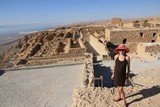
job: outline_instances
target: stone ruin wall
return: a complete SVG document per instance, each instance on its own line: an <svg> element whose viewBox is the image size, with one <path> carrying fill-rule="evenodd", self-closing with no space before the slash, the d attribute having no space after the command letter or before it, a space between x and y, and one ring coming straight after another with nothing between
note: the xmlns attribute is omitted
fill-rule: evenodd
<svg viewBox="0 0 160 107"><path fill-rule="evenodd" d="M27 59L27 62L24 66L23 64L17 65L15 67L30 66L35 66L46 65L50 64L54 65L69 64L75 64L84 63L85 57L83 54L80 54L76 55L60 55L52 57L40 58L39 57L31 58Z"/></svg>
<svg viewBox="0 0 160 107"><path fill-rule="evenodd" d="M160 28L159 30L159 34L157 36L157 42L159 42L160 44Z"/></svg>
<svg viewBox="0 0 160 107"><path fill-rule="evenodd" d="M8 57L11 56L11 53L16 54L12 56L12 62L14 67L18 66L22 66L20 65L21 63L23 67L25 64L30 65L38 65L48 64L52 62L53 64L56 63L67 63L67 61L63 60L61 55L65 55L69 57L68 55L79 54L84 55L84 54L87 50L87 49L84 44L82 39L80 38L76 40L78 44L72 47L72 43L71 42L73 34L71 33L65 32L67 33L57 33L53 31L51 32L53 33L47 32L40 32L32 34L26 36L22 39L17 42L15 48L14 46L10 54L8 51ZM44 60L43 58L48 58L51 56L55 56L56 58L48 60ZM11 58L6 58L5 62L11 60ZM65 57L66 60L76 60L76 58L66 59ZM33 60L34 59L38 58L40 59L37 59L42 61L40 61ZM77 59L81 60L83 58L78 58L77 56ZM13 52L13 50L18 50L15 52ZM31 58L32 60L30 60ZM77 62L79 62L78 60Z"/></svg>
<svg viewBox="0 0 160 107"><path fill-rule="evenodd" d="M96 31L98 33L103 33L104 35L105 31L105 27L103 26L92 26L86 25L88 26L76 27L72 27L71 29L72 33L74 31L80 31L83 37L83 41L84 40L89 42L90 38L90 34L92 34Z"/></svg>
<svg viewBox="0 0 160 107"><path fill-rule="evenodd" d="M140 24L139 23L135 23L132 22L128 23L123 23L123 27L126 28L140 28Z"/></svg>
<svg viewBox="0 0 160 107"><path fill-rule="evenodd" d="M122 19L120 18L112 18L111 20L111 24L120 24L122 21Z"/></svg>
<svg viewBox="0 0 160 107"><path fill-rule="evenodd" d="M73 54L84 53L88 50L87 49L83 42L81 38L80 39L79 37L78 42L80 46L80 48L71 48L69 49L69 53Z"/></svg>
<svg viewBox="0 0 160 107"><path fill-rule="evenodd" d="M132 21L134 22L123 23L123 28L141 28L150 27L154 27L155 25L151 23L149 23L146 21L147 22L143 21Z"/></svg>
<svg viewBox="0 0 160 107"><path fill-rule="evenodd" d="M85 56L84 64L84 68L82 72L83 72L82 81L82 86L85 87L93 87L94 85L94 80L93 82L94 75L93 60L93 55L90 53L86 53Z"/></svg>
<svg viewBox="0 0 160 107"><path fill-rule="evenodd" d="M76 54L81 53L85 53L87 49L85 48L70 48L69 50L69 54Z"/></svg>
<svg viewBox="0 0 160 107"><path fill-rule="evenodd" d="M86 46L84 44L82 39L80 37L79 40L78 39L80 47L82 48L86 48Z"/></svg>
<svg viewBox="0 0 160 107"><path fill-rule="evenodd" d="M27 64L24 65L22 64L14 67L17 68L22 67L24 68L35 66L39 67L37 66L52 64L52 65L73 64L82 64L84 65L82 71L82 87L94 87L94 79L93 81L94 76L93 59L93 55L90 53L84 53L86 54L81 55L83 54L65 55L63 55L55 56L47 58L40 57L30 58L26 59L28 60Z"/></svg>
<svg viewBox="0 0 160 107"><path fill-rule="evenodd" d="M92 35L90 35L90 43L94 48L101 56L105 55L109 55L107 53L109 52L106 50L106 46L102 43L100 42L98 38L97 38Z"/></svg>
<svg viewBox="0 0 160 107"><path fill-rule="evenodd" d="M156 53L160 52L160 44L155 44L151 46L146 46L145 51L150 53L154 53L152 52Z"/></svg>
<svg viewBox="0 0 160 107"><path fill-rule="evenodd" d="M67 40L67 43L64 49L65 53L69 53L69 51L71 47L71 39L69 37Z"/></svg>
<svg viewBox="0 0 160 107"><path fill-rule="evenodd" d="M137 49L137 53L142 53L143 54L148 52L149 53L156 53L160 52L160 43L140 43L139 45L138 43Z"/></svg>
<svg viewBox="0 0 160 107"><path fill-rule="evenodd" d="M157 42L158 34L159 36L160 30L158 29L123 29L117 30L119 29L112 30L108 30L107 28L106 33L106 39L112 43L116 45L123 44L123 40L124 42L126 38L126 42L125 44L129 47L131 51L129 52L133 53L131 52L136 52L137 48L137 44L140 43L146 43Z"/></svg>
<svg viewBox="0 0 160 107"><path fill-rule="evenodd" d="M95 32L95 31L99 33L99 31L103 33L104 29L104 27L99 26L94 27L90 26L84 26L82 27L73 27L62 29L57 29L49 31L43 31L27 35L17 43L15 47L11 47L13 48L11 52L8 52L5 59L6 59L5 62L12 60L14 66L22 64L22 65L29 64L29 65L33 63L36 65L36 61L32 60L30 60L28 59L35 58L42 57L46 58L51 56L55 56L58 58L61 56L59 55L77 54L84 54L87 50L87 49L84 44L86 40L87 37L89 41L90 34ZM73 39L73 35L75 31L80 30L80 31L84 38L80 39L76 39L78 40L75 42L79 43L79 47L73 46L72 48L71 44L71 40L70 43L68 39ZM40 62L38 63L43 63L44 60ZM16 50L15 52L12 51ZM11 66L13 65L11 64L10 64ZM66 32L69 31L71 32ZM55 62L57 61L52 61ZM46 61L45 63L47 63ZM27 61L28 60L28 63Z"/></svg>
<svg viewBox="0 0 160 107"><path fill-rule="evenodd" d="M79 37L78 42L80 46L81 47L71 48L71 39L68 39L68 41L65 47L65 53L70 54L75 54L84 53L88 50L87 49L82 41L81 37L80 39Z"/></svg>
<svg viewBox="0 0 160 107"><path fill-rule="evenodd" d="M137 46L137 54L142 58L148 59L151 60L159 60L160 58L160 57L156 55L159 53L160 53L160 43L139 43Z"/></svg>

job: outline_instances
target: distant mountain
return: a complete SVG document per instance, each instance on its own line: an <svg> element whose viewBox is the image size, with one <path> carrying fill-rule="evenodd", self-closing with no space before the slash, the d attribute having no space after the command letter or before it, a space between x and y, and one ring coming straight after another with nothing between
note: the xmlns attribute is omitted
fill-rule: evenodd
<svg viewBox="0 0 160 107"><path fill-rule="evenodd" d="M19 25L0 25L0 36L4 36L15 33L23 32L27 32L36 31L45 30L49 28L54 27L54 25L28 25L30 24L26 25L21 24Z"/></svg>

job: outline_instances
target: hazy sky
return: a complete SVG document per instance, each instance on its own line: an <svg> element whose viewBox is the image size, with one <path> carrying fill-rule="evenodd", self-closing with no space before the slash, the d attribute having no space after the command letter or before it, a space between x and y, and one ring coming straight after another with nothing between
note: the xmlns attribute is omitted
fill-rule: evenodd
<svg viewBox="0 0 160 107"><path fill-rule="evenodd" d="M136 17L155 16L160 16L160 0L0 0L0 25L21 24L67 24L71 23L87 21L100 20L109 19L113 17L130 18Z"/></svg>

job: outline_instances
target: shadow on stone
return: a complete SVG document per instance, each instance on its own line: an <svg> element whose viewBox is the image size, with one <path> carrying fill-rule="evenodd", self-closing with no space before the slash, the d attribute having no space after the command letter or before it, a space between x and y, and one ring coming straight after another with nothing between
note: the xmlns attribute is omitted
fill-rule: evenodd
<svg viewBox="0 0 160 107"><path fill-rule="evenodd" d="M114 86L114 83L112 79L111 80L112 71L110 67L106 67L99 64L95 64L94 67L94 73L95 77L99 77L102 76L103 78L103 87L108 87L109 88ZM99 82L101 81L95 81L95 87L98 87L100 83Z"/></svg>
<svg viewBox="0 0 160 107"><path fill-rule="evenodd" d="M106 47L107 47L110 54L111 59L114 59L115 54L114 49L119 45L115 45L109 41L106 43Z"/></svg>
<svg viewBox="0 0 160 107"><path fill-rule="evenodd" d="M0 70L0 76L4 74L5 73L4 70Z"/></svg>

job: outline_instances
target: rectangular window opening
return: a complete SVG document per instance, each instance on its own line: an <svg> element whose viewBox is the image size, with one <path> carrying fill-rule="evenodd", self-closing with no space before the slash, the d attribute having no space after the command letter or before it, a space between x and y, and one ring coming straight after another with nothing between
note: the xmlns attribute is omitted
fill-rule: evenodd
<svg viewBox="0 0 160 107"><path fill-rule="evenodd" d="M156 33L153 33L153 37L156 36Z"/></svg>

